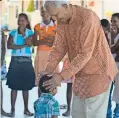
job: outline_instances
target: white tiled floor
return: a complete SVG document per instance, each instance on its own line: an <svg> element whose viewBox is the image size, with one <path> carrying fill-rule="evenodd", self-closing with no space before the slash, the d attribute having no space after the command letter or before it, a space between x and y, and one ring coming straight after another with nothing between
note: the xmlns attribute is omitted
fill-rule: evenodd
<svg viewBox="0 0 119 118"><path fill-rule="evenodd" d="M15 118L29 118L26 116L24 116L23 111L23 101L21 92L19 91L17 98L16 105L16 113ZM6 83L6 81L3 81L3 85L4 99L4 110L8 112L10 111L10 89L7 89L9 88L5 85ZM58 89L58 94L57 92L56 98L59 102L61 104L66 104L66 93L65 95L66 90L66 86L64 83L61 88ZM33 107L33 103L37 98L37 88L34 88L34 89L30 91L29 102L29 107L30 111L34 112ZM65 113L65 110L61 110L61 115L64 111ZM6 118L8 117L1 116L1 118ZM59 118L65 118L61 116L60 116ZM33 117L28 117L31 118L35 118ZM70 118L69 116L68 118Z"/></svg>
<svg viewBox="0 0 119 118"><path fill-rule="evenodd" d="M33 118L35 117L30 117L24 116L23 111L23 101L21 92L19 92L17 97L16 106L16 111L15 118ZM4 99L4 110L8 112L10 111L10 89L7 89L9 88L5 85L6 83L6 81L1 82L3 83L3 87ZM56 96L55 96L56 98L59 102L59 104L66 104L66 84L62 84L62 85L58 90L58 92ZM37 88L34 88L34 89L30 91L29 102L29 107L30 111L34 112L33 108L33 104L34 102L37 98ZM8 66L10 61L10 57L8 55L7 60L7 68ZM65 113L65 110L61 110L61 115L64 111ZM65 118L65 117L60 116L59 118ZM113 107L114 109L115 105L113 102ZM0 118L8 118L6 117L0 116L2 117ZM67 118L71 118L72 117L67 117Z"/></svg>
<svg viewBox="0 0 119 118"><path fill-rule="evenodd" d="M16 105L16 114L14 118L29 118L26 116L24 116L23 111L23 101L21 92L19 91L17 98ZM5 85L6 83L6 81L1 82L3 83L4 99L4 110L8 112L10 111L10 89L7 89L9 88ZM61 88L58 88L58 92L56 96L55 96L56 98L59 102L59 104L66 104L66 84L62 84ZM34 88L34 89L30 91L29 102L29 107L30 111L34 112L33 107L33 103L37 98L37 88ZM65 113L65 110L61 110L61 115L64 111ZM61 116L58 118L64 118L66 117ZM114 109L115 105L113 102L113 107ZM0 118L8 118L6 117L0 116L2 117ZM68 117L67 118L72 118L70 117L72 116ZM28 117L31 118L35 118L33 117Z"/></svg>

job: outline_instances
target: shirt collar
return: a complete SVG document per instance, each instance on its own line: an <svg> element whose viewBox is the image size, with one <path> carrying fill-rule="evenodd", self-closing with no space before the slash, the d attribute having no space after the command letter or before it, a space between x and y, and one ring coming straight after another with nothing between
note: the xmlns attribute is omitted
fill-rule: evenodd
<svg viewBox="0 0 119 118"><path fill-rule="evenodd" d="M69 24L72 24L74 21L77 15L75 14L77 14L77 10L78 6L76 5L71 5L70 3L70 7L72 8L72 17L70 21L69 20Z"/></svg>
<svg viewBox="0 0 119 118"><path fill-rule="evenodd" d="M48 95L49 98L53 98L53 95L50 93L42 93L41 97L44 97L42 96L47 97Z"/></svg>
<svg viewBox="0 0 119 118"><path fill-rule="evenodd" d="M25 30L25 36L22 37L24 38L28 37L28 33L29 29L27 27ZM17 30L17 34L23 36L20 34L18 34L18 28Z"/></svg>
<svg viewBox="0 0 119 118"><path fill-rule="evenodd" d="M25 30L25 32L26 34L29 30L27 27ZM16 31L18 32L18 28Z"/></svg>
<svg viewBox="0 0 119 118"><path fill-rule="evenodd" d="M46 26L52 26L50 27L54 26L54 24L52 20L51 20L49 24L48 25L44 24L43 20L40 24L41 27Z"/></svg>

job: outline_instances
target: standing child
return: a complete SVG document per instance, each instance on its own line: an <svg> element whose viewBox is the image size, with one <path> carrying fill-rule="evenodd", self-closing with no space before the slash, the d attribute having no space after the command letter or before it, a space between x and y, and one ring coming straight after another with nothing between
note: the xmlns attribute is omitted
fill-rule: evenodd
<svg viewBox="0 0 119 118"><path fill-rule="evenodd" d="M19 15L18 22L18 28L16 29L11 31L9 36L8 43L8 49L12 49L12 54L11 61L8 72L7 77L7 84L8 86L11 90L11 116L12 118L15 114L15 106L17 95L17 91L20 90L22 91L24 103L24 114L29 116L33 116L33 113L30 112L28 108L28 106L29 90L31 90L35 85L35 74L34 69L33 67L31 58L32 54L32 47L31 49L32 44L31 41L33 33L30 27L30 23L29 22L28 17L26 14L22 13ZM26 41L26 39L30 39Z"/></svg>
<svg viewBox="0 0 119 118"><path fill-rule="evenodd" d="M58 101L54 99L56 98L52 97L57 93L57 88L56 88L51 91L47 90L43 87L43 83L46 81L51 79L51 77L49 77L46 75L44 75L41 79L40 77L39 86L39 87L42 93L38 100L37 99L34 103L35 117L36 118L58 118L58 117L60 114Z"/></svg>

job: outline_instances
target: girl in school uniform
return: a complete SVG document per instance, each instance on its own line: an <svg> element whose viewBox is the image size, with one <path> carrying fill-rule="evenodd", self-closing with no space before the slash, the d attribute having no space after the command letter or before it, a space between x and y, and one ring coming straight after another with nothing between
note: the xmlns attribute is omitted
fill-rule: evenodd
<svg viewBox="0 0 119 118"><path fill-rule="evenodd" d="M9 69L7 75L7 83L8 87L11 89L11 116L12 118L15 114L15 106L17 95L17 91L20 90L22 91L24 103L24 114L29 116L33 116L33 113L30 112L28 108L28 106L29 90L31 90L35 85L35 74L34 69L33 67L31 58L32 54L32 47L31 49L32 44L30 40L32 40L33 33L30 27L30 23L29 22L28 17L26 14L22 13L20 15L19 13L18 24L18 28L10 32L7 47L8 45L8 49L12 49L12 54L11 61L9 67ZM27 38L27 42L25 41Z"/></svg>
<svg viewBox="0 0 119 118"><path fill-rule="evenodd" d="M118 68L119 70L119 13L116 13L112 15L112 20L111 18L112 26L113 26L112 29L111 33L112 37L111 40L112 38L111 43L112 41L111 49L112 53ZM113 118L119 118L119 72L115 78L114 86L114 90L113 99L111 100L115 101L116 105L115 109L114 107L114 113L112 110L112 105L111 101L109 102L108 107L107 118L112 118L112 114L113 116ZM110 93L113 93L112 92L113 88L112 88ZM110 101L111 99L111 94L110 95Z"/></svg>
<svg viewBox="0 0 119 118"><path fill-rule="evenodd" d="M39 77L39 73L45 70L45 68L47 64L50 53L52 49L53 43L55 39L56 29L56 23L55 25L54 21L52 21L51 17L47 11L42 7L41 10L42 22L37 24L36 26L35 24L34 31L34 36L35 38L33 39L33 43L36 47L37 45L37 53L35 59L35 64L34 64L36 79L36 85L39 82L38 77ZM41 93L40 90L38 90L38 94L40 97ZM56 71L58 72L59 71L59 67L58 66Z"/></svg>

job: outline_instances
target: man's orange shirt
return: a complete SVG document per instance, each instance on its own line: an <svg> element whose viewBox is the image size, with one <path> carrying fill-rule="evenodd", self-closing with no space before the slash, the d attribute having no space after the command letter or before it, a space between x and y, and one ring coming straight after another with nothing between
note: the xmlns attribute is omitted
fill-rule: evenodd
<svg viewBox="0 0 119 118"><path fill-rule="evenodd" d="M40 22L42 23L36 25L34 29L38 34L39 38L39 40L43 40L45 36L46 37L48 36L46 35L55 36L56 32L55 33L56 28L56 24L55 23L54 24L52 20L49 25L44 24L44 22ZM47 51L49 51L53 48L45 45L40 45L39 47L38 45L38 50Z"/></svg>
<svg viewBox="0 0 119 118"><path fill-rule="evenodd" d="M73 86L73 93L78 96L82 99L93 97L102 93L108 90L111 80L113 81L118 71L116 64L113 58L108 44L103 30L100 23L100 20L96 14L92 11L79 6L74 5L70 5L72 8L72 17L69 23L65 24L57 24L57 28L56 33L57 31L56 38L53 48L50 54L48 64L46 68L47 73L48 72L54 72L55 69L58 64L63 58L67 53L70 61L70 63L67 68L66 68L60 73L63 79L66 80L71 77L75 75L75 80Z"/></svg>

